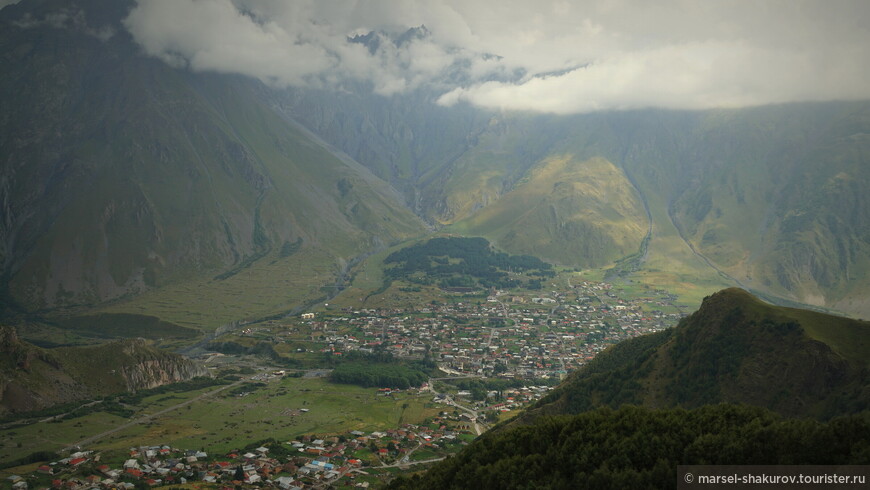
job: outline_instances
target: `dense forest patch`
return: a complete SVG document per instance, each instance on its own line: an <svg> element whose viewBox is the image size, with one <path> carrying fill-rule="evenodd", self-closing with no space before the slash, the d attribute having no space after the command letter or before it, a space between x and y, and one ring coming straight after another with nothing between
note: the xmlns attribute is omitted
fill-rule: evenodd
<svg viewBox="0 0 870 490"><path fill-rule="evenodd" d="M403 279L411 282L428 285L435 284L444 288L505 288L526 287L532 289L541 289L541 279L555 276L552 265L530 255L511 255L493 250L488 241L484 238L440 237L431 239L426 242L399 250L391 254L385 259L387 280Z"/></svg>
<svg viewBox="0 0 870 490"><path fill-rule="evenodd" d="M406 361L397 359L388 352L379 351L371 354L367 354L356 352L350 352L340 359L331 358L329 363L335 367L328 376L331 382L355 385L365 387L392 388L405 389L412 387L418 387L427 381L436 369L435 363L430 360Z"/></svg>
<svg viewBox="0 0 870 490"><path fill-rule="evenodd" d="M445 460L424 474L399 478L389 486L394 489L507 488L677 488L677 465L710 464L830 465L849 464L865 464L870 456L870 414L865 413L834 419L826 423L805 419L786 419L766 409L720 403L691 410L680 409L654 410L628 406L615 410L603 408L573 416L543 417L532 425L485 434L455 457Z"/></svg>

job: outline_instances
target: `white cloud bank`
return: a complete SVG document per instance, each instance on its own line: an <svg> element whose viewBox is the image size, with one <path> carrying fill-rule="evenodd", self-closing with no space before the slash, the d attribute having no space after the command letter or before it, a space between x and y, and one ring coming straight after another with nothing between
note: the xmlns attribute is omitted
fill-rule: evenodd
<svg viewBox="0 0 870 490"><path fill-rule="evenodd" d="M277 86L340 87L344 80L369 81L377 93L387 95L425 86L441 93L439 103L449 105L462 101L489 108L567 113L652 107L691 109L746 106L797 101L870 99L870 2L838 0L699 1L695 0L579 2L558 1L374 0L140 0L124 24L146 52L173 64L196 70L246 74ZM348 37L373 31L394 34L391 38L378 35L378 49L347 41ZM425 25L430 33L399 42L396 37L408 28Z"/></svg>

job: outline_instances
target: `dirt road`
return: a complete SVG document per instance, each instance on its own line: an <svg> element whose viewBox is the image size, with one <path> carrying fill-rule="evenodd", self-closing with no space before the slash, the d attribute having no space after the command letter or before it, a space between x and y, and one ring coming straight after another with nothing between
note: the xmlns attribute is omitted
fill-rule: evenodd
<svg viewBox="0 0 870 490"><path fill-rule="evenodd" d="M100 440L109 435L126 429L136 425L144 423L185 406L246 382L246 378L227 385L223 385L213 390L201 394L193 398L169 407L163 409L151 414L145 415L98 434L93 435L79 441L63 449L65 451L69 451L76 450L84 446Z"/></svg>

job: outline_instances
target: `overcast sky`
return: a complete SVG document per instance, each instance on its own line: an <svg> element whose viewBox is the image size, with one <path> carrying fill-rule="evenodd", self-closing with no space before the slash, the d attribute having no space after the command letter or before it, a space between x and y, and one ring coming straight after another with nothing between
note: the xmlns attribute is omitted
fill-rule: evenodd
<svg viewBox="0 0 870 490"><path fill-rule="evenodd" d="M327 0L140 0L124 24L147 53L189 69L247 74L277 86L315 86L339 88L346 79L371 81L376 92L385 96L427 86L441 94L437 101L446 105L464 102L489 108L569 113L649 107L688 109L747 106L795 101L870 98L870 1L803 0L655 1L612 0L595 2L526 0L333 1ZM346 38L372 31L396 34L420 25L426 25L430 35L398 46L385 37L374 52Z"/></svg>

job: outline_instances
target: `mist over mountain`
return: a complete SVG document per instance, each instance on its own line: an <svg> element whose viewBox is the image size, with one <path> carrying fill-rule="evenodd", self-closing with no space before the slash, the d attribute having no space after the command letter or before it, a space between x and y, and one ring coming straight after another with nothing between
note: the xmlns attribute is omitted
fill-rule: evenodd
<svg viewBox="0 0 870 490"><path fill-rule="evenodd" d="M213 422L155 445L189 441L214 455L267 443L245 440L262 431L278 459L287 459L290 439L437 421L428 391L381 396L304 375L304 371L407 370L442 398L470 386L474 409L457 405L434 454L421 444L370 441L366 463L396 466L442 455L471 438L468 419L480 437L421 477L395 479L395 488L554 486L673 487L677 464L866 464L870 438L867 319L870 314L870 41L870 2L849 0L830 5L811 0L687 3L680 1L583 4L553 0L531 2L363 0L350 3L324 0L0 0L0 415L12 416L68 402L78 416L97 403L111 417L143 413L151 431L152 409L120 394L213 374L240 384L262 379L264 389L245 401L190 393L187 416L171 420L174 427L207 418ZM554 379L577 367L567 378L528 410L482 435L480 428L502 416L503 387ZM490 378L431 383L453 369ZM28 431L6 444L6 457L30 445ZM178 390L200 390L213 380L194 380ZM347 418L363 402L373 413ZM275 412L248 409L262 402Z"/></svg>
<svg viewBox="0 0 870 490"><path fill-rule="evenodd" d="M303 251L315 252L325 272L314 287L332 282L365 254L436 228L485 237L507 252L532 254L567 267L609 267L628 257L635 271L679 270L687 276L704 275L780 298L866 315L870 310L870 214L869 187L870 102L841 101L764 104L817 98L768 99L744 108L686 110L646 109L650 104L610 105L591 113L521 112L475 101L487 83L529 85L578 75L589 60L533 67L484 43L450 29L450 14L460 7L440 5L427 13L407 11L401 20L374 22L381 10L360 12L360 25L335 21L328 6L278 7L255 3L213 3L214 25L177 23L178 12L201 13L196 3L32 0L10 5L0 11L3 72L0 78L0 253L5 304L28 310L98 304L196 278L228 279L257 263L299 271ZM273 56L273 39L289 41L271 72L254 55ZM444 103L451 83L459 85L455 103ZM844 91L845 99L867 98L855 91ZM852 43L845 27L842 43Z"/></svg>

